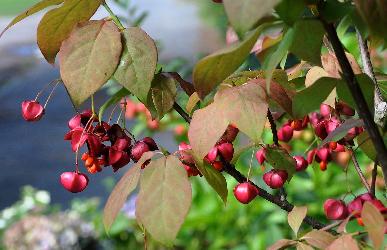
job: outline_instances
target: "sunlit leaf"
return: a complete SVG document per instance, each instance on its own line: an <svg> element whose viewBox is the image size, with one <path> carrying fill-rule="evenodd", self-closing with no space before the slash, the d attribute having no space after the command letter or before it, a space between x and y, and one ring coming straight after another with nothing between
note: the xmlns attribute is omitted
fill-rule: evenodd
<svg viewBox="0 0 387 250"><path fill-rule="evenodd" d="M330 245L335 239L335 237L331 234L325 231L321 230L312 230L303 236L301 239L304 240L310 245L320 249L324 249Z"/></svg>
<svg viewBox="0 0 387 250"><path fill-rule="evenodd" d="M231 74L239 68L249 54L259 35L268 24L260 26L256 29L240 43L234 44L226 48L216 52L200 60L196 65L193 72L193 78L194 86L199 96L203 99L208 94L225 79Z"/></svg>
<svg viewBox="0 0 387 250"><path fill-rule="evenodd" d="M301 242L298 242L296 246L296 249L299 250L313 250L313 249L312 247Z"/></svg>
<svg viewBox="0 0 387 250"><path fill-rule="evenodd" d="M134 27L123 30L124 48L121 60L114 76L118 82L129 90L143 102L146 103L148 95L156 69L157 61L158 57L156 45L152 38L147 35L141 28Z"/></svg>
<svg viewBox="0 0 387 250"><path fill-rule="evenodd" d="M144 170L140 180L140 189L136 203L136 216L139 223L144 226L154 239L168 246L172 245L175 238L188 213L192 200L192 193L191 186L186 171L177 157L170 155L152 161Z"/></svg>
<svg viewBox="0 0 387 250"><path fill-rule="evenodd" d="M63 81L75 105L80 105L89 97L99 89L111 76L114 72L118 64L122 49L120 33L116 25L110 21L90 21L77 26L71 34L69 38L63 42L59 55L60 70Z"/></svg>
<svg viewBox="0 0 387 250"><path fill-rule="evenodd" d="M48 7L61 4L64 0L42 0L31 7L27 10L20 14L11 21L4 30L0 33L0 37L11 27L17 23L30 16Z"/></svg>
<svg viewBox="0 0 387 250"><path fill-rule="evenodd" d="M191 114L196 105L200 102L200 98L197 93L198 92L194 92L189 98L187 103L186 105L186 109L189 114Z"/></svg>
<svg viewBox="0 0 387 250"><path fill-rule="evenodd" d="M296 165L296 161L292 158L286 150L282 148L274 146L269 146L267 147L266 148L266 154L265 154L267 162L270 163L270 164L273 168L278 169L286 170L288 174L290 180L295 172Z"/></svg>
<svg viewBox="0 0 387 250"><path fill-rule="evenodd" d="M286 239L281 239L279 240L275 243L267 248L267 250L277 250L282 249L289 246L293 246L293 245L297 244L297 241Z"/></svg>
<svg viewBox="0 0 387 250"><path fill-rule="evenodd" d="M267 14L270 14L279 1L279 0L266 1L264 0L246 0L240 1L228 0L224 0L223 2L227 16L232 26L239 35L243 36L245 32L249 31L257 22Z"/></svg>
<svg viewBox="0 0 387 250"><path fill-rule="evenodd" d="M352 235L342 235L330 244L326 249L327 250L335 250L342 249L355 250L359 250L356 240L355 240L350 236Z"/></svg>
<svg viewBox="0 0 387 250"><path fill-rule="evenodd" d="M122 208L128 197L136 188L140 177L141 169L142 164L153 156L153 152L146 152L137 163L132 166L121 178L114 188L109 197L105 205L103 215L103 221L106 231L108 231L117 216L119 212Z"/></svg>
<svg viewBox="0 0 387 250"><path fill-rule="evenodd" d="M365 227L373 243L373 245L376 249L380 249L383 243L384 237L384 233L385 223L383 215L382 215L376 207L369 202L366 202L363 206L362 212L361 213L361 217Z"/></svg>
<svg viewBox="0 0 387 250"><path fill-rule="evenodd" d="M60 49L62 42L67 38L68 38L71 32L77 23L89 20L94 14L101 4L102 0L66 0L61 7L51 10L45 14L39 24L37 32L37 42L42 53L48 62L54 64L56 55Z"/></svg>
<svg viewBox="0 0 387 250"><path fill-rule="evenodd" d="M296 205L288 215L288 221L289 225L292 229L297 237L298 231L307 213L307 207L296 207Z"/></svg>

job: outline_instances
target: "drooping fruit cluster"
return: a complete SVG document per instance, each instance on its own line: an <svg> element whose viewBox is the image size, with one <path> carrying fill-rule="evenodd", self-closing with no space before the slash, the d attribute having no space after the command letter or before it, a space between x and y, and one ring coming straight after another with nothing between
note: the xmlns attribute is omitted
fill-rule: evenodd
<svg viewBox="0 0 387 250"><path fill-rule="evenodd" d="M239 129L232 125L229 125L224 133L213 148L211 149L205 157L204 160L211 165L215 170L222 171L224 167L224 162L230 162L232 159L234 154L234 150L232 142L234 141L239 131ZM183 164L186 170L189 177L194 176L201 175L195 165L195 162L190 152L192 149L190 145L184 142L179 144L179 152L178 150L179 157Z"/></svg>
<svg viewBox="0 0 387 250"><path fill-rule="evenodd" d="M327 218L331 220L342 220L346 218L351 214L357 218L359 225L363 226L361 215L362 208L365 202L369 202L373 205L383 214L387 214L387 209L381 201L375 198L371 193L365 193L355 197L347 206L343 200L329 199L325 201L324 206L324 211Z"/></svg>

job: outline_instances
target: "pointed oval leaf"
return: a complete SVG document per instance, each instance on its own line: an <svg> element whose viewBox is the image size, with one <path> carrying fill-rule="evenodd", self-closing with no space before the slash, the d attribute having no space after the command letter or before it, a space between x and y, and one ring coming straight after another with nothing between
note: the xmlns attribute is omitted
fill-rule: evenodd
<svg viewBox="0 0 387 250"><path fill-rule="evenodd" d="M296 205L288 215L288 221L289 225L292 229L297 237L298 231L307 213L307 207L296 207Z"/></svg>
<svg viewBox="0 0 387 250"><path fill-rule="evenodd" d="M152 86L149 93L148 97L147 108L151 111L152 117L161 120L165 114L169 112L172 108L174 104L177 91L176 87L177 83L173 78L165 76L164 74L156 74L152 82Z"/></svg>
<svg viewBox="0 0 387 250"><path fill-rule="evenodd" d="M293 246L293 245L297 244L297 241L286 239L281 239L279 240L272 245L267 248L267 250L277 250L282 249L289 246Z"/></svg>
<svg viewBox="0 0 387 250"><path fill-rule="evenodd" d="M89 20L94 14L101 4L101 0L66 0L61 7L51 10L45 14L39 24L37 32L37 41L40 49L43 55L49 63L54 64L56 55L60 49L62 43L70 34L74 27L77 23Z"/></svg>
<svg viewBox="0 0 387 250"><path fill-rule="evenodd" d="M267 25L261 25L256 29L243 41L216 52L200 60L196 65L193 72L193 80L195 89L201 98L203 98L208 94L225 79L236 70L237 70L249 54L258 37L261 32Z"/></svg>
<svg viewBox="0 0 387 250"><path fill-rule="evenodd" d="M296 249L299 250L313 250L313 249L312 247L301 242L298 242L296 246Z"/></svg>
<svg viewBox="0 0 387 250"><path fill-rule="evenodd" d="M154 40L145 32L140 28L134 27L123 30L124 42L124 51L119 65L114 75L116 79L121 85L125 87L141 100L142 102L146 103L148 94L150 90L152 82L156 69L157 61L158 57L157 50Z"/></svg>
<svg viewBox="0 0 387 250"><path fill-rule="evenodd" d="M93 94L110 78L117 66L122 49L120 34L119 30L113 22L109 21L90 21L85 23L78 25L67 40L63 42L59 55L60 70L63 81L75 105L80 105Z"/></svg>
<svg viewBox="0 0 387 250"><path fill-rule="evenodd" d="M217 107L216 103L213 103L202 109L196 110L193 114L188 133L188 137L193 150L194 155L199 159L203 159L218 140L223 134L229 124L227 118L223 115L222 110Z"/></svg>
<svg viewBox="0 0 387 250"><path fill-rule="evenodd" d="M103 221L106 231L108 231L115 219L119 212L122 208L129 195L136 189L140 176L142 164L153 156L154 152L146 152L137 163L132 166L121 178L114 188L109 197L105 205L103 213Z"/></svg>
<svg viewBox="0 0 387 250"><path fill-rule="evenodd" d="M189 114L191 114L196 105L200 102L200 98L197 93L198 92L194 92L189 98L187 103L186 105L186 109Z"/></svg>
<svg viewBox="0 0 387 250"><path fill-rule="evenodd" d="M31 7L27 10L20 14L11 21L4 30L0 33L0 37L11 27L24 19L48 7L61 4L65 0L42 0Z"/></svg>
<svg viewBox="0 0 387 250"><path fill-rule="evenodd" d="M269 146L267 147L266 148L266 159L267 161L273 168L278 169L286 170L288 174L289 178L288 180L289 182L295 172L296 168L296 162L289 154L285 149L279 147L273 146Z"/></svg>
<svg viewBox="0 0 387 250"><path fill-rule="evenodd" d="M226 88L219 91L214 98L219 113L220 113L228 119L229 123L235 124L238 129L244 133L253 141L257 143L261 141L261 136L265 125L268 105L265 91L258 85L252 82L243 85L230 88Z"/></svg>
<svg viewBox="0 0 387 250"><path fill-rule="evenodd" d="M328 136L321 142L319 147L321 147L325 145L327 143L333 141L338 141L344 137L351 128L356 127L360 127L364 126L364 124L363 120L359 119L358 119L353 118L345 120L339 127L338 126L335 130L328 134Z"/></svg>
<svg viewBox="0 0 387 250"><path fill-rule="evenodd" d="M335 239L335 237L331 234L325 231L321 230L311 230L313 231L309 232L302 237L301 239L304 240L310 245L320 249L324 249L330 245Z"/></svg>
<svg viewBox="0 0 387 250"><path fill-rule="evenodd" d="M385 223L383 215L382 215L376 207L369 202L366 202L364 205L361 213L361 217L371 240L372 240L374 248L376 249L380 249L383 243L384 237L384 231Z"/></svg>
<svg viewBox="0 0 387 250"><path fill-rule="evenodd" d="M355 240L349 235L342 235L342 236L338 238L329 245L326 249L327 250L335 250L342 249L355 250L359 250L356 240Z"/></svg>
<svg viewBox="0 0 387 250"><path fill-rule="evenodd" d="M239 35L243 37L244 33L250 30L262 18L266 15L271 13L279 1L279 0L266 1L264 0L245 0L241 1L229 0L224 0L223 2L227 16L232 26Z"/></svg>
<svg viewBox="0 0 387 250"><path fill-rule="evenodd" d="M295 117L302 118L307 114L318 109L323 101L327 98L334 88L339 84L346 84L340 80L333 78L325 77L321 77L323 78L318 79L314 84L296 93L296 94L293 100L293 114Z"/></svg>
<svg viewBox="0 0 387 250"><path fill-rule="evenodd" d="M301 59L312 63L316 65L321 65L321 58L320 60L321 49L323 41L323 37L325 33L323 26L319 20L314 20L310 19L308 20L301 20L296 22L294 26L294 38L289 50Z"/></svg>
<svg viewBox="0 0 387 250"><path fill-rule="evenodd" d="M188 179L187 173L178 158L171 155L153 161L145 168L140 180L140 191L136 203L136 215L138 222L144 226L147 231L151 234L154 239L168 246L171 246L189 210L192 199L192 194L191 185Z"/></svg>

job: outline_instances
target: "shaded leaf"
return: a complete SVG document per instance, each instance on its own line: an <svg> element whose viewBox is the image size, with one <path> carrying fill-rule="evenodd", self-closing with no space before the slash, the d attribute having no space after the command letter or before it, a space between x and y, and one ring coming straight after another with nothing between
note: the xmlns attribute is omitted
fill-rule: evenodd
<svg viewBox="0 0 387 250"><path fill-rule="evenodd" d="M330 244L326 249L327 250L336 250L340 249L347 250L358 250L359 248L356 241L349 235L342 235Z"/></svg>
<svg viewBox="0 0 387 250"><path fill-rule="evenodd" d="M249 83L240 86L224 89L218 92L214 98L218 112L225 116L230 124L235 124L238 129L244 133L253 141L257 143L261 140L261 136L265 125L268 106L265 91L254 83Z"/></svg>
<svg viewBox="0 0 387 250"><path fill-rule="evenodd" d="M364 126L364 124L363 120L359 119L352 118L346 120L338 127L335 130L328 134L328 136L321 142L319 147L321 147L328 143L332 141L337 141L343 138L351 128L356 127L360 127Z"/></svg>
<svg viewBox="0 0 387 250"><path fill-rule="evenodd" d="M136 188L140 177L141 169L142 164L153 156L153 152L146 152L137 163L132 166L121 178L114 188L109 197L105 205L103 215L103 221L106 231L108 231L128 197Z"/></svg>
<svg viewBox="0 0 387 250"><path fill-rule="evenodd" d="M271 13L273 9L280 0L264 1L266 0L246 0L240 1L228 0L224 0L223 2L228 19L234 29L239 35L243 37L244 33L250 30L262 18L267 14Z"/></svg>
<svg viewBox="0 0 387 250"><path fill-rule="evenodd" d="M301 242L298 242L296 246L296 249L299 250L313 250L313 249L312 247Z"/></svg>
<svg viewBox="0 0 387 250"><path fill-rule="evenodd" d="M293 53L299 58L312 63L316 65L321 65L320 57L323 38L325 31L322 24L319 20L300 20L295 23L294 28L294 37L292 43L289 50Z"/></svg>
<svg viewBox="0 0 387 250"><path fill-rule="evenodd" d="M304 117L307 114L318 109L323 101L326 99L335 87L336 85L341 84L345 84L340 80L333 78L323 77L318 79L314 84L296 93L292 103L293 113L294 116L300 118Z"/></svg>
<svg viewBox="0 0 387 250"><path fill-rule="evenodd" d="M289 182L295 172L296 165L296 161L292 158L286 150L282 148L274 146L269 146L267 147L266 148L266 154L265 154L267 162L270 163L270 164L273 168L278 169L286 170L288 174L289 178L288 180Z"/></svg>
<svg viewBox="0 0 387 250"><path fill-rule="evenodd" d="M203 159L218 140L223 134L229 124L227 117L223 116L222 110L217 107L216 103L213 103L202 109L196 110L193 114L189 129L188 134L189 141L194 153L198 159Z"/></svg>
<svg viewBox="0 0 387 250"><path fill-rule="evenodd" d="M196 105L200 102L200 98L197 93L198 92L194 92L189 98L187 103L186 105L186 109L189 114L191 114Z"/></svg>
<svg viewBox="0 0 387 250"><path fill-rule="evenodd" d="M165 76L164 74L158 74L154 76L154 77L150 91L148 97L148 101L147 105L152 114L152 117L161 120L165 114L169 112L172 108L174 104L176 95L177 93L176 82L173 78Z"/></svg>
<svg viewBox="0 0 387 250"><path fill-rule="evenodd" d="M335 237L329 233L325 231L321 230L311 230L313 231L309 232L302 237L301 240L305 240L308 244L317 248L324 249L330 245L335 239Z"/></svg>
<svg viewBox="0 0 387 250"><path fill-rule="evenodd" d="M288 221L289 225L292 229L297 237L298 231L307 213L307 207L298 207L294 206L291 212L289 212L288 217Z"/></svg>
<svg viewBox="0 0 387 250"><path fill-rule="evenodd" d="M225 204L227 203L227 197L228 193L227 184L225 177L217 170L203 160L200 160L195 157L196 166L209 184L217 193Z"/></svg>
<svg viewBox="0 0 387 250"><path fill-rule="evenodd" d="M60 70L62 79L75 105L80 105L89 97L94 93L109 79L116 69L122 49L120 33L116 25L110 21L90 21L77 26L71 34L69 38L63 42L59 55Z"/></svg>
<svg viewBox="0 0 387 250"><path fill-rule="evenodd" d="M348 223L352 218L353 217L355 212L353 212L343 220L337 228L337 230L336 231L341 234L342 233L346 232L346 227Z"/></svg>
<svg viewBox="0 0 387 250"><path fill-rule="evenodd" d="M187 173L178 158L172 155L152 161L144 170L140 180L140 189L136 203L136 215L138 222L144 226L147 231L151 234L154 239L168 246L172 245L189 210L192 200L192 194L191 185L188 179Z"/></svg>
<svg viewBox="0 0 387 250"><path fill-rule="evenodd" d="M237 70L249 54L259 35L268 24L260 26L256 29L243 41L216 52L200 60L196 65L193 72L193 76L194 86L199 96L203 99L208 94L225 79L236 70Z"/></svg>
<svg viewBox="0 0 387 250"><path fill-rule="evenodd" d="M384 237L384 231L385 223L383 215L382 215L376 207L369 202L366 202L363 206L362 212L361 213L361 217L363 221L364 225L375 248L376 249L380 249L383 243Z"/></svg>
<svg viewBox="0 0 387 250"><path fill-rule="evenodd" d="M323 68L316 66L314 67L312 67L307 73L305 80L305 86L308 87L312 85L313 85L314 82L323 77L329 77L329 75ZM336 97L337 99L337 94L335 88L333 90L323 102L324 103L333 106L335 105Z"/></svg>
<svg viewBox="0 0 387 250"><path fill-rule="evenodd" d="M89 20L94 14L101 4L101 0L66 0L61 7L48 11L43 17L40 22L37 31L37 42L42 53L45 58L49 63L54 64L56 55L60 49L62 42L67 38L68 38L75 25L81 22Z"/></svg>
<svg viewBox="0 0 387 250"><path fill-rule="evenodd" d="M130 91L144 103L146 103L148 95L156 69L157 61L158 57L156 45L152 38L141 29L137 27L131 27L123 31L124 49L120 62L114 76L118 82Z"/></svg>
<svg viewBox="0 0 387 250"><path fill-rule="evenodd" d="M62 4L61 3L65 1L63 0L42 0L31 7L27 10L20 14L11 21L4 30L0 33L0 37L11 27L17 23L30 16L50 6Z"/></svg>
<svg viewBox="0 0 387 250"><path fill-rule="evenodd" d="M340 74L342 72L338 61L335 55L330 53L326 53L321 56L321 59L322 65L324 69L329 75L331 77L337 78L341 78ZM354 56L349 53L345 52L346 56L351 65L352 68L355 74L360 74L363 72L362 71L359 65L358 65Z"/></svg>
<svg viewBox="0 0 387 250"><path fill-rule="evenodd" d="M117 103L124 97L130 95L130 92L126 89L123 86L122 88L110 97L99 109L99 120L102 121L103 119L104 112L111 106Z"/></svg>
<svg viewBox="0 0 387 250"><path fill-rule="evenodd" d="M278 14L283 21L287 24L291 26L299 19L300 19L304 11L305 7L305 2L302 0L282 0L276 7L275 9Z"/></svg>
<svg viewBox="0 0 387 250"><path fill-rule="evenodd" d="M297 242L297 241L286 239L281 239L279 240L275 243L267 248L267 250L277 250L281 249L285 247L292 246L298 243Z"/></svg>

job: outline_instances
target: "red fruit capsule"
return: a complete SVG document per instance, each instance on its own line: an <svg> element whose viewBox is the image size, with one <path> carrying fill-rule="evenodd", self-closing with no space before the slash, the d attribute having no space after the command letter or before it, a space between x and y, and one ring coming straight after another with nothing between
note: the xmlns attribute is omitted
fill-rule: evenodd
<svg viewBox="0 0 387 250"><path fill-rule="evenodd" d="M339 114L349 116L354 116L355 114L355 110L350 107L349 105L342 101L338 101L335 105L335 108Z"/></svg>
<svg viewBox="0 0 387 250"><path fill-rule="evenodd" d="M213 168L220 172L221 171L223 170L223 163L220 161L216 161L212 163Z"/></svg>
<svg viewBox="0 0 387 250"><path fill-rule="evenodd" d="M60 177L60 181L63 187L67 190L73 193L75 193L82 192L87 186L89 181L88 177L84 174L83 173L71 172L63 172Z"/></svg>
<svg viewBox="0 0 387 250"><path fill-rule="evenodd" d="M233 144L228 142L224 142L217 146L218 152L223 158L225 161L230 162L232 160L234 152Z"/></svg>
<svg viewBox="0 0 387 250"><path fill-rule="evenodd" d="M300 156L294 156L293 158L295 159L296 163L296 171L302 171L306 169L308 165L308 162L304 157Z"/></svg>
<svg viewBox="0 0 387 250"><path fill-rule="evenodd" d="M315 133L318 137L322 139L322 140L326 138L328 134L326 128L325 124L325 120L322 121L316 124L315 128L314 126Z"/></svg>
<svg viewBox="0 0 387 250"><path fill-rule="evenodd" d="M265 161L266 160L265 155L265 150L266 152L265 148L261 148L263 149L258 150L255 155L256 158L259 164L262 165Z"/></svg>
<svg viewBox="0 0 387 250"><path fill-rule="evenodd" d="M21 105L22 107L22 115L25 120L31 122L40 120L44 114L44 110L43 106L37 101L32 100L28 101L23 101Z"/></svg>
<svg viewBox="0 0 387 250"><path fill-rule="evenodd" d="M233 191L234 195L238 201L244 204L247 204L255 198L259 193L259 192L258 188L251 183L249 182L243 182L245 183L241 183L236 186Z"/></svg>
<svg viewBox="0 0 387 250"><path fill-rule="evenodd" d="M218 154L218 147L216 146L212 148L208 153L206 157L206 161L207 159L209 163L210 163L214 162L217 158Z"/></svg>
<svg viewBox="0 0 387 250"><path fill-rule="evenodd" d="M321 104L320 107L320 114L325 117L329 117L330 116L333 109L330 105L325 104Z"/></svg>
<svg viewBox="0 0 387 250"><path fill-rule="evenodd" d="M288 177L288 175L286 171L282 170L273 169L263 175L263 179L268 186L274 189L281 188L285 183Z"/></svg>
<svg viewBox="0 0 387 250"><path fill-rule="evenodd" d="M317 150L315 149L311 150L307 153L307 162L310 164L312 164Z"/></svg>
<svg viewBox="0 0 387 250"><path fill-rule="evenodd" d="M329 199L325 201L324 206L324 211L327 218L331 220L340 220L344 219L349 215L347 207L343 201L341 200Z"/></svg>
<svg viewBox="0 0 387 250"><path fill-rule="evenodd" d="M131 157L135 163L136 162L139 161L142 156L145 152L151 151L147 143L146 143L142 141L139 141L132 147L131 152Z"/></svg>
<svg viewBox="0 0 387 250"><path fill-rule="evenodd" d="M277 131L277 135L279 140L284 142L288 142L292 139L293 135L293 128L289 125L285 125Z"/></svg>
<svg viewBox="0 0 387 250"><path fill-rule="evenodd" d="M331 156L330 150L327 148L321 148L316 151L316 154L319 160L327 162L330 160Z"/></svg>

